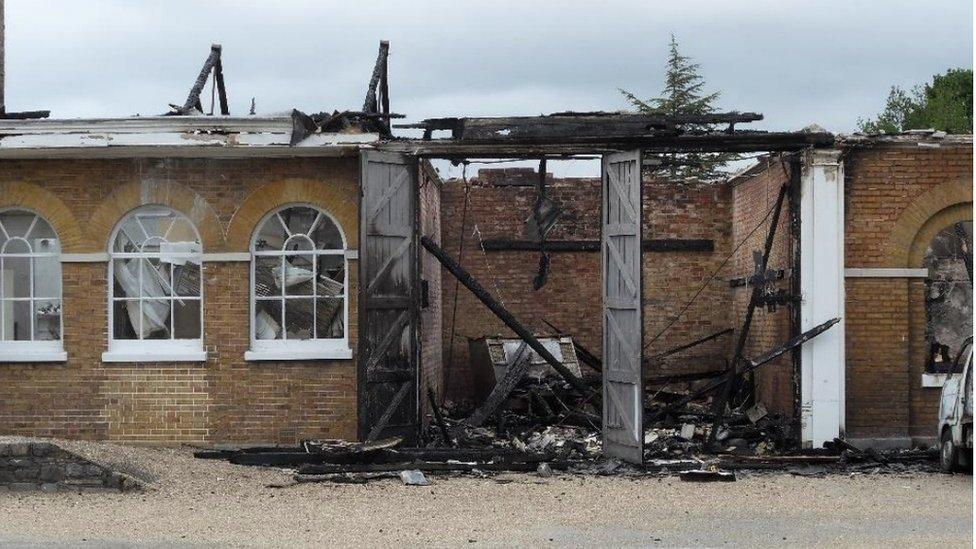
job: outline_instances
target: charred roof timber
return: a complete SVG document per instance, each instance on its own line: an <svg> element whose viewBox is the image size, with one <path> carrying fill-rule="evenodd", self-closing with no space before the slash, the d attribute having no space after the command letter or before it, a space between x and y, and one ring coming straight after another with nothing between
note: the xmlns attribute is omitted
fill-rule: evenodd
<svg viewBox="0 0 976 549"><path fill-rule="evenodd" d="M170 104L172 110L168 115L185 115L204 114L203 107L199 96L212 72L214 80L214 88L218 96L221 115L226 116L230 115L223 75L221 58L222 48L220 44L212 44L210 53L205 61L197 78L191 88L187 98L182 106ZM212 104L210 114L213 114Z"/></svg>
<svg viewBox="0 0 976 549"><path fill-rule="evenodd" d="M402 141L396 144L405 151L429 157L526 157L534 155L582 154L639 148L649 153L730 151L745 152L797 150L813 146L829 146L833 144L834 136L826 132L768 132L753 130L737 130L734 125L762 120L762 114L733 112L702 115L677 115L594 112L564 112L534 117L472 118L444 118L428 119L416 124L393 125L397 128L423 129L424 140ZM450 138L434 139L435 131L450 131Z"/></svg>

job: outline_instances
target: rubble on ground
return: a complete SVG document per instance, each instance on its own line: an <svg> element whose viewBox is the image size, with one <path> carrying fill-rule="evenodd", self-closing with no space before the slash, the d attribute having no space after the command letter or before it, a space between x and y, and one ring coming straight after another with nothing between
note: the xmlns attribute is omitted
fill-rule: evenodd
<svg viewBox="0 0 976 549"><path fill-rule="evenodd" d="M521 379L486 419L469 424L480 408L449 403L440 407L432 397L429 421L420 446L405 446L401 437L366 442L306 441L298 448L251 448L234 451L200 451L197 457L225 459L238 464L293 468L296 482L364 482L380 478L398 478L407 483L427 482L427 475L489 475L505 472L533 473L544 478L563 473L591 475L674 475L689 481L735 481L735 472L750 474L776 472L804 476L823 476L829 474L871 474L937 470L933 452L925 449L885 452L859 449L839 439L816 451L796 449L790 419L748 400L727 414L715 436L716 446L709 452L708 440L712 424L710 396L694 400L678 410L660 414L669 404L694 393L694 382L647 386L645 410L648 417L661 416L644 428L644 466L637 466L602 456L601 411L593 405L591 395L582 395L552 371L547 375Z"/></svg>

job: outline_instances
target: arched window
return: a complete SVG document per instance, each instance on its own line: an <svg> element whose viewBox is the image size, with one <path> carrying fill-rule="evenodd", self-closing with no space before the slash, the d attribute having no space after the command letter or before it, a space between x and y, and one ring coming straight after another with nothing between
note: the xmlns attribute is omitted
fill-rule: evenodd
<svg viewBox="0 0 976 549"><path fill-rule="evenodd" d="M291 205L272 211L259 224L251 241L251 351L245 356L249 360L272 360L328 358L347 358L351 356L347 338L347 270L344 238L338 226L329 214L315 207L304 205Z"/></svg>
<svg viewBox="0 0 976 549"><path fill-rule="evenodd" d="M110 296L109 319L110 325L109 350L102 358L107 361L181 361L204 360L202 337L202 284L201 273L202 249L200 237L194 225L182 214L164 206L139 206L120 221L112 235L110 254L109 277Z"/></svg>
<svg viewBox="0 0 976 549"><path fill-rule="evenodd" d="M65 361L62 338L60 243L52 226L40 216L32 212L19 209L0 211L0 361Z"/></svg>
<svg viewBox="0 0 976 549"><path fill-rule="evenodd" d="M971 220L954 224L942 230L934 237L926 251L923 262L924 267L928 269L925 304L926 314L926 340L930 350L925 371L932 373L947 373L954 359L960 350L966 338L972 335L973 325L972 279L973 259L973 225Z"/></svg>

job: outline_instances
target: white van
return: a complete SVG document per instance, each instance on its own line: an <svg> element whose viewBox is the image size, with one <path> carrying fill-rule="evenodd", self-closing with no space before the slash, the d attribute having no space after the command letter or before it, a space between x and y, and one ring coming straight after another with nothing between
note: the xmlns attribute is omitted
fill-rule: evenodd
<svg viewBox="0 0 976 549"><path fill-rule="evenodd" d="M972 467L973 451L973 375L972 371L973 351L972 346L973 338L969 337L964 343L957 357L942 389L939 416L940 466L944 472L953 472Z"/></svg>

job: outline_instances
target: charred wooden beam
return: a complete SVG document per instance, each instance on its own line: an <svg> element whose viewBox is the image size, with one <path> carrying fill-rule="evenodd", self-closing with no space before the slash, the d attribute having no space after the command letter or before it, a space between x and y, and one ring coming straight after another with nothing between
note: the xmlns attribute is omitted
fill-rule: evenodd
<svg viewBox="0 0 976 549"><path fill-rule="evenodd" d="M834 136L830 133L738 131L733 133L711 132L696 134L667 134L653 133L625 136L595 131L546 139L498 139L481 142L449 139L435 140L402 139L383 143L378 148L391 151L413 154L426 158L502 158L535 159L544 156L599 154L625 150L641 149L646 154L701 152L755 152L796 151L811 147L828 147L834 145Z"/></svg>
<svg viewBox="0 0 976 549"><path fill-rule="evenodd" d="M739 363L742 358L754 315L763 286L755 283L750 299L732 358L730 372L726 374L727 382L723 385L722 394L713 401L711 411L715 418L705 446L710 447L715 444L719 424L724 415L726 407L737 385L739 373ZM789 188L789 184L783 184L780 189L767 233L762 256L757 267L758 274L765 274L771 253L780 216Z"/></svg>
<svg viewBox="0 0 976 549"><path fill-rule="evenodd" d="M428 386L427 391L428 400L437 425L445 442L455 446L455 443L449 433L443 416L437 403L433 389Z"/></svg>
<svg viewBox="0 0 976 549"><path fill-rule="evenodd" d="M762 115L757 113L721 113L701 115L629 114L599 112L581 113L565 112L545 116L523 117L495 117L439 118L423 120L419 123L394 126L400 128L423 129L428 136L432 131L451 130L453 139L465 141L487 141L533 139L550 139L580 134L600 132L606 135L641 135L657 131L674 134L681 125L707 125L745 123L762 120Z"/></svg>
<svg viewBox="0 0 976 549"><path fill-rule="evenodd" d="M389 112L387 99L377 99L386 93L387 87L385 81L387 73L387 63L389 51L389 41L381 41L378 54L370 81L368 87L362 110L365 112L380 113L380 102L381 100L386 108L383 112Z"/></svg>
<svg viewBox="0 0 976 549"><path fill-rule="evenodd" d="M752 286L751 276L746 277L737 277L729 280L729 285L731 288L735 288ZM781 269L768 271L769 276L766 280L782 280L785 276L785 270Z"/></svg>
<svg viewBox="0 0 976 549"><path fill-rule="evenodd" d="M738 374L744 374L755 370L772 360L800 346L807 341L819 335L840 321L840 318L834 318L815 327L789 340L758 357L744 361L743 367L739 370ZM722 375L717 379L691 393L685 397L668 405L645 418L645 425L652 423L681 408L693 401L726 386L728 381L733 378L728 375Z"/></svg>
<svg viewBox="0 0 976 549"><path fill-rule="evenodd" d="M197 78L192 86L184 105L179 110L179 114L188 115L195 109L203 110L200 107L200 95L205 84L216 63L218 62L221 54L221 45L217 44L213 44L209 55L205 61Z"/></svg>
<svg viewBox="0 0 976 549"><path fill-rule="evenodd" d="M462 284L467 288L493 313L509 328L524 341L571 385L585 395L592 395L594 391L550 353L540 341L505 308L499 303L466 271L432 240L426 236L421 236L421 245L430 253Z"/></svg>
<svg viewBox="0 0 976 549"><path fill-rule="evenodd" d="M734 332L733 328L730 327L690 342L667 350L644 359L645 363L662 359L713 340L725 335Z"/></svg>
<svg viewBox="0 0 976 549"><path fill-rule="evenodd" d="M325 475L356 473L397 472L405 470L419 470L425 472L466 472L475 470L507 472L528 472L537 471L538 462L496 462L492 461L468 463L460 462L441 462L409 461L398 463L361 464L319 464L302 466L294 479L298 482L327 482L333 480ZM569 467L566 461L549 461L550 468L556 470L564 470Z"/></svg>
<svg viewBox="0 0 976 549"><path fill-rule="evenodd" d="M669 238L667 239L648 239L643 241L642 250L649 252L714 252L714 240L708 239L685 239ZM507 251L540 251L542 247L539 241L527 240L498 238L500 239L483 239L482 246L486 252ZM599 252L601 248L601 242L597 240L545 240L545 252Z"/></svg>
<svg viewBox="0 0 976 549"><path fill-rule="evenodd" d="M501 380L497 382L484 403L473 412L467 419L463 420L463 424L472 427L480 427L498 408L508 397L524 376L531 362L532 354L527 344L523 341L519 346L512 361L508 366ZM464 426L457 425L459 430Z"/></svg>
<svg viewBox="0 0 976 549"><path fill-rule="evenodd" d="M218 55L214 65L213 73L215 86L217 91L221 115L229 116L230 114L222 67L222 59L220 55Z"/></svg>
<svg viewBox="0 0 976 549"><path fill-rule="evenodd" d="M6 112L0 113L0 119L19 120L48 118L50 115L50 110L40 110L36 111Z"/></svg>

